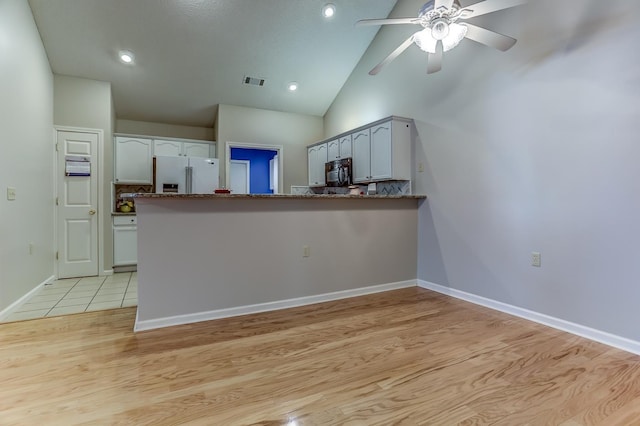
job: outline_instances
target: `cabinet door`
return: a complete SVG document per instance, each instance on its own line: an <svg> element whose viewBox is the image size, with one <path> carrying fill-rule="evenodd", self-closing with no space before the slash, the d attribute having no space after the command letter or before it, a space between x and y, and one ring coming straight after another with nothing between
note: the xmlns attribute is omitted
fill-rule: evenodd
<svg viewBox="0 0 640 426"><path fill-rule="evenodd" d="M325 174L324 167L327 160L327 144L312 146L308 148L308 166L309 186L321 186L325 185Z"/></svg>
<svg viewBox="0 0 640 426"><path fill-rule="evenodd" d="M370 128L362 131L352 134L353 150L353 182L366 182L371 179L370 172Z"/></svg>
<svg viewBox="0 0 640 426"><path fill-rule="evenodd" d="M154 140L154 156L178 156L182 155L182 142L169 140Z"/></svg>
<svg viewBox="0 0 640 426"><path fill-rule="evenodd" d="M336 160L341 158L339 141L337 139L335 140L329 141L327 144L327 155L328 161Z"/></svg>
<svg viewBox="0 0 640 426"><path fill-rule="evenodd" d="M318 145L318 153L316 161L316 173L318 185L323 186L326 184L325 165L328 160L327 149L328 149L327 144Z"/></svg>
<svg viewBox="0 0 640 426"><path fill-rule="evenodd" d="M317 183L317 176L316 167L318 151L316 147L308 147L308 186L315 186Z"/></svg>
<svg viewBox="0 0 640 426"><path fill-rule="evenodd" d="M184 142L183 149L183 153L185 156L196 157L208 158L212 157L210 150L212 144L206 143Z"/></svg>
<svg viewBox="0 0 640 426"><path fill-rule="evenodd" d="M113 226L113 243L114 251L113 256L114 260L113 262L114 266L131 265L137 264L137 226Z"/></svg>
<svg viewBox="0 0 640 426"><path fill-rule="evenodd" d="M342 159L352 157L352 137L353 136L349 135L343 137L339 139L340 153L340 158Z"/></svg>
<svg viewBox="0 0 640 426"><path fill-rule="evenodd" d="M115 169L115 182L129 183L152 184L152 141L148 139L135 138L117 137L115 147L115 159L114 163Z"/></svg>
<svg viewBox="0 0 640 426"><path fill-rule="evenodd" d="M393 175L392 172L392 154L391 121L371 127L371 150L370 154L371 162L371 171L370 175L372 180L387 179L391 179Z"/></svg>

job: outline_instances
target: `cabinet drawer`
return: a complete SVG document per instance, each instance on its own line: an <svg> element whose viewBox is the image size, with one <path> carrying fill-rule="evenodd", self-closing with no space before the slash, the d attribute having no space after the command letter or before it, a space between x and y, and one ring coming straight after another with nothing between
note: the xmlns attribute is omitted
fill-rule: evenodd
<svg viewBox="0 0 640 426"><path fill-rule="evenodd" d="M128 215L124 216L114 216L113 218L113 222L114 226L125 225L136 225L137 223L137 217L134 215Z"/></svg>

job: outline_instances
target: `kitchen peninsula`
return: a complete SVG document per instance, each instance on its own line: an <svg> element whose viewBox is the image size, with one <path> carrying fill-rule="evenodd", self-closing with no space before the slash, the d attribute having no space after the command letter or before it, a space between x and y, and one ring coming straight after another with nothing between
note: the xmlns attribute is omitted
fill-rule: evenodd
<svg viewBox="0 0 640 426"><path fill-rule="evenodd" d="M417 261L417 206L426 197L410 195L384 196L310 195L135 194L138 223L138 311L135 327L137 331L307 304L415 285Z"/></svg>

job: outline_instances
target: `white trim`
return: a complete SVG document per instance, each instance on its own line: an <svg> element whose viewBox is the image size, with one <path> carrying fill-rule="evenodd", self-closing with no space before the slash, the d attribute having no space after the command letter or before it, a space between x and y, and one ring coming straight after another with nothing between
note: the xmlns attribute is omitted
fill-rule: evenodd
<svg viewBox="0 0 640 426"><path fill-rule="evenodd" d="M284 182L283 165L284 152L283 154L283 145L273 145L249 143L226 141L225 144L225 157L224 161L225 167L225 186L228 186L229 178L229 170L230 168L229 163L231 155L231 148L243 148L276 151L278 159L278 194L284 194L283 186Z"/></svg>
<svg viewBox="0 0 640 426"><path fill-rule="evenodd" d="M548 326L563 331L614 347L628 352L640 355L640 342L612 334L568 321L490 299L422 280L417 280L417 286L479 305L515 316Z"/></svg>
<svg viewBox="0 0 640 426"><path fill-rule="evenodd" d="M102 274L99 276L110 276L114 274L114 270L112 269L108 269L110 270L103 270Z"/></svg>
<svg viewBox="0 0 640 426"><path fill-rule="evenodd" d="M19 308L38 292L44 285L51 283L56 279L53 275L46 279L46 280L39 284L30 291L14 302L6 308L0 312L0 321L4 320L15 311Z"/></svg>
<svg viewBox="0 0 640 426"><path fill-rule="evenodd" d="M135 332L211 320L283 309L342 299L370 294L416 286L416 280L406 281L384 284L316 295L271 302L243 306L169 317L147 320L138 320L137 314L134 329Z"/></svg>

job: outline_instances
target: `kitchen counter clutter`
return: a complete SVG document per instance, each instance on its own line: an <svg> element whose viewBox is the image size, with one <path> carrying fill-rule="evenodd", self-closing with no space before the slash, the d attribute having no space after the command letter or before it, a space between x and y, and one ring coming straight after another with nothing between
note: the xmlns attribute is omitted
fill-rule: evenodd
<svg viewBox="0 0 640 426"><path fill-rule="evenodd" d="M136 194L138 260L138 309L135 327L137 331L321 302L416 285L418 217L418 206L427 197L416 195L242 195L220 194Z"/></svg>

